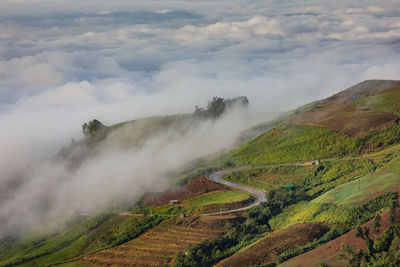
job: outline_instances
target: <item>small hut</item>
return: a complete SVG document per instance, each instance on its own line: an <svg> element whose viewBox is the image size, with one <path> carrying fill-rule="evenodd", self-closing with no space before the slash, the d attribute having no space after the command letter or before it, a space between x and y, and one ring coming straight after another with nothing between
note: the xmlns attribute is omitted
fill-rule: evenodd
<svg viewBox="0 0 400 267"><path fill-rule="evenodd" d="M292 190L296 189L296 186L294 184L290 184L283 187L284 188L288 190Z"/></svg>

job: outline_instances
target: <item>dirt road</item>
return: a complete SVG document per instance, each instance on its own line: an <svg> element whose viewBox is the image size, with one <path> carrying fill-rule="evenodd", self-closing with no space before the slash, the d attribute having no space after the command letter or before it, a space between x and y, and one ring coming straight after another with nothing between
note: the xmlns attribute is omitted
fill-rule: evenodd
<svg viewBox="0 0 400 267"><path fill-rule="evenodd" d="M206 177L216 182L227 186L245 191L255 196L256 197L256 201L252 204L246 207L241 208L232 210L213 213L205 214L200 215L202 216L219 215L224 214L247 210L253 207L258 205L263 202L266 202L265 194L263 191L247 186L235 183L228 181L222 179L222 176L228 173L229 173L243 169L246 169L246 167L242 168L237 168L220 171L207 175Z"/></svg>

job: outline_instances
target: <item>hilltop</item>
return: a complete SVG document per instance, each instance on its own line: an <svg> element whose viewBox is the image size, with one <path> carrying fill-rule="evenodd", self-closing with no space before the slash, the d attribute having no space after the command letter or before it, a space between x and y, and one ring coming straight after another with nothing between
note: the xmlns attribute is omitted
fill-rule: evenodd
<svg viewBox="0 0 400 267"><path fill-rule="evenodd" d="M400 89L400 82L396 81L374 80L367 80L347 89L332 96L307 106L302 107L294 112L294 114L289 118L289 122L304 125L312 125L323 126L352 137L364 137L374 131L385 127L397 121L400 114L399 97L398 92Z"/></svg>
<svg viewBox="0 0 400 267"><path fill-rule="evenodd" d="M143 266L163 264L178 266L258 266L318 266L322 263L337 266L349 263L381 264L392 267L399 263L400 232L398 202L400 190L400 81L368 80L326 98L303 106L285 114L273 121L267 121L243 132L241 146L226 154L194 162L177 176L170 188L164 192L143 192L143 196L128 213L107 213L86 217L76 216L63 228L19 239L1 240L0 245L0 266L53 264L62 262L64 266L100 266L132 264ZM85 138L78 143L94 149L106 140L131 148L139 147L151 136L162 132L169 127L183 131L198 120L214 120L236 101L248 106L243 97L229 103L215 97L207 108L197 108L193 114L176 115L145 118L110 126L103 125L100 121L94 120L84 125ZM267 201L250 209L228 214L218 212L248 206L253 200L253 195L210 181L205 173L225 168L224 180L265 191ZM70 159L70 147L61 153L61 158ZM177 204L169 204L172 199L178 200ZM343 242L349 246L340 247ZM245 138L253 138L246 143ZM204 213L216 212L210 215Z"/></svg>
<svg viewBox="0 0 400 267"><path fill-rule="evenodd" d="M234 109L246 110L249 102L246 96L242 96L231 99L226 99L219 97L215 97L208 102L207 106L203 108L196 106L194 113L147 117L119 123L109 126L104 125L100 120L94 119L82 125L83 138L77 142L72 142L70 146L64 148L56 155L63 160L69 160L77 164L95 152L97 148L103 145L110 147L115 147L126 150L131 149L139 149L148 141L159 136L168 134L183 135L203 122L208 121L216 121L222 116ZM245 138L255 137L251 135Z"/></svg>
<svg viewBox="0 0 400 267"><path fill-rule="evenodd" d="M272 163L290 162L312 160L318 158L327 158L360 154L371 151L378 150L396 143L400 140L399 125L400 81L386 81L372 80L363 82L325 99L301 107L281 118L274 128L257 137L231 153L232 160L239 165L260 165Z"/></svg>

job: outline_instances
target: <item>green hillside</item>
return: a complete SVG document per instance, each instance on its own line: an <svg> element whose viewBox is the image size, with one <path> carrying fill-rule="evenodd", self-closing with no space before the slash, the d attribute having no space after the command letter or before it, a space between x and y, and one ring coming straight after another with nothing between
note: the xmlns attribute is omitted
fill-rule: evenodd
<svg viewBox="0 0 400 267"><path fill-rule="evenodd" d="M240 148L232 152L232 157L238 165L263 165L276 163L295 162L342 156L359 153L360 149L357 140L335 132L325 127L311 126L303 126L286 124L278 126L264 134L252 140Z"/></svg>
<svg viewBox="0 0 400 267"><path fill-rule="evenodd" d="M17 265L28 266L44 266L47 264L59 262L97 251L97 250L120 244L129 240L135 237L147 229L156 225L162 220L156 216L148 218L144 218L129 216L123 216L107 214L102 214L85 218L75 218L76 222L70 221L71 226L65 230L48 237L38 236L36 238L28 240L24 239L8 244L3 240L0 244L2 250L2 254L0 258L0 266L13 266Z"/></svg>
<svg viewBox="0 0 400 267"><path fill-rule="evenodd" d="M298 255L314 249L343 235L372 219L380 212L390 210L392 214L396 212L400 190L400 127L398 117L400 113L400 82L372 80L363 82L325 99L308 104L288 113L276 120L258 125L244 132L238 144L247 138L256 137L238 148L224 155L215 155L193 162L171 174L175 178L168 191L149 195L147 199L151 205L144 207L136 206L131 214L101 214L88 217L76 217L65 229L32 236L0 240L0 266L43 266L58 263L75 266L74 260L92 264L101 259L98 264L122 266L130 260L146 264L156 264L155 259L177 266L210 266L239 261L241 266L251 266L256 260L232 255L264 255L264 266L274 266ZM140 119L107 127L98 122L90 122L83 128L86 135L84 140L61 152L62 157L70 161L68 149L81 145L94 146L105 138L124 148L140 146L150 137L162 133L170 128L184 132L202 119L216 119L215 114L219 114L221 99L214 97L215 104L209 104L207 109L197 108L193 114L163 116ZM204 172L241 166L245 168L228 171L223 178L232 182L264 190L267 201L246 211L210 216L197 216L202 213L238 208L249 204L251 199L248 193L221 190L209 191L205 184L213 182L203 176ZM382 237L389 246L363 258L369 259L376 254L375 261L384 254L390 252L389 247L400 239L400 226L393 223L382 224ZM294 244L290 239L280 240L276 250L261 244L284 235L287 229L295 236L297 228L312 231ZM193 184L188 181L197 181L193 195L183 198L176 205L169 204L170 196L183 196L180 190ZM319 160L317 165L296 166L301 162L309 162ZM218 235L211 235L207 230L218 229ZM167 227L162 225L169 218ZM208 115L208 109L215 113ZM169 261L164 261L167 254Z"/></svg>

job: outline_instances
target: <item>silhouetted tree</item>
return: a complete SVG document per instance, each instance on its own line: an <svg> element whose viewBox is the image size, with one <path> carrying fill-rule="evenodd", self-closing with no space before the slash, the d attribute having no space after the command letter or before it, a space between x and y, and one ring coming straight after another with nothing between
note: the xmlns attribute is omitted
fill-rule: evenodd
<svg viewBox="0 0 400 267"><path fill-rule="evenodd" d="M90 121L88 122L90 123L84 123L82 126L83 134L86 136L93 135L100 130L104 129L105 127L99 120L95 119Z"/></svg>

